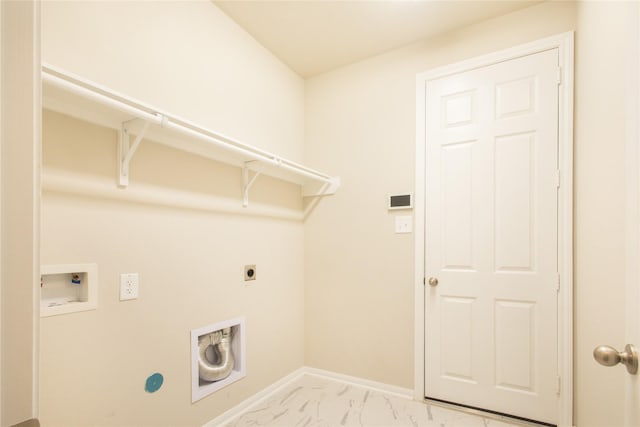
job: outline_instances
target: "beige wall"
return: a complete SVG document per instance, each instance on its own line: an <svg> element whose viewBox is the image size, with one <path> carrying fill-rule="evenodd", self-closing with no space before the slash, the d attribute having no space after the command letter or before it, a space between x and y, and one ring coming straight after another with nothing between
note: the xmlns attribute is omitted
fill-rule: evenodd
<svg viewBox="0 0 640 427"><path fill-rule="evenodd" d="M627 374L624 369L605 369L594 363L590 352L599 344L609 344L622 349L625 343L625 252L625 139L627 103L626 73L628 52L626 43L628 16L632 3L610 2L583 2L577 6L575 125L575 193L574 239L575 297L575 386L576 422L581 426L623 425L624 401L621 394Z"/></svg>
<svg viewBox="0 0 640 427"><path fill-rule="evenodd" d="M89 198L52 191L43 192L42 264L98 263L98 310L41 319L41 420L47 426L118 425L202 425L220 413L303 365L303 223L266 217L234 215L211 211L183 209L101 198ZM43 126L43 151L44 173L70 171L87 185L111 178L116 168L114 131L83 123L59 114L45 111ZM246 316L248 377L192 405L190 384L191 372L190 330L240 316ZM171 194L194 193L205 199L218 196L217 188L203 191L202 182L225 182L240 193L237 169L144 142L136 169L138 181L153 183ZM255 187L252 195L260 199L279 199L278 204L291 209L300 205L295 186L275 181ZM140 298L133 301L119 302L119 274L134 272L140 275ZM144 393L145 379L156 371L164 375L165 385L155 394ZM247 286L243 280L243 265L256 263L258 267L258 280Z"/></svg>
<svg viewBox="0 0 640 427"><path fill-rule="evenodd" d="M413 235L394 233L394 217L408 212L388 212L386 205L387 194L414 191L415 115L415 77L417 73L439 66L573 29L575 25L575 10L571 3L548 3L518 12L360 62L308 80L306 96L306 161L315 167L330 168L343 178L343 187L334 197L324 200L308 220L305 227L306 341L306 361L310 365L406 387L413 388L413 296ZM333 313L327 320L325 313Z"/></svg>
<svg viewBox="0 0 640 427"><path fill-rule="evenodd" d="M419 72L563 32L576 30L575 195L575 420L579 426L622 425L623 370L610 371L595 364L590 353L596 345L606 342L624 346L624 328L618 327L624 320L624 158L625 76L617 77L623 68L626 51L615 47L624 45L623 30L628 3L596 2L548 2L370 59L309 79L306 86L305 147L306 161L313 167L329 169L343 178L343 186L336 196L322 201L305 225L305 358L307 365L406 387L412 389L414 356L413 267L413 236L393 233L393 219L405 212L389 213L385 205L387 195L414 189L415 115L415 75Z"/></svg>
<svg viewBox="0 0 640 427"><path fill-rule="evenodd" d="M628 52L627 65L627 91L631 94L636 93L628 97L627 107L629 119L626 124L626 166L628 183L627 192L627 219L626 223L627 249L626 265L627 291L625 296L626 304L626 343L640 343L640 285L640 235L640 101L640 2L634 2L635 13L631 10L627 18L629 22L626 48ZM625 401L627 425L635 426L640 424L640 377L628 375L626 383L626 397Z"/></svg>
<svg viewBox="0 0 640 427"><path fill-rule="evenodd" d="M591 349L602 342L623 346L623 315L614 312L624 306L624 134L624 78L615 78L623 63L620 23L627 11L625 4L548 2L323 74L304 82L289 71L209 3L136 2L43 3L44 60L185 117L267 149L341 176L344 185L335 196L322 199L305 223L250 216L239 216L82 197L49 191L43 197L42 263L93 262L99 263L99 310L42 320L42 419L47 425L200 424L303 364L409 388L413 387L413 235L393 234L393 217L386 209L387 194L413 190L415 137L415 73L562 32L576 30L575 164L575 362L576 422L580 427L622 424L623 369L602 369L591 360ZM190 405L188 330L242 314L247 315L249 377L196 404ZM115 133L48 112L44 124L44 170L81 175L88 183L115 179ZM238 170L144 143L133 164L138 182L173 190L230 198L239 193ZM259 181L254 191L259 200L283 209L300 210L297 188L275 180ZM119 273L136 271L141 277L141 299L121 304L117 299ZM144 393L144 378L157 370L165 375L165 386L155 395ZM242 264L259 264L259 283L245 287L240 275ZM613 312L607 323L596 313ZM152 359L147 348L157 348Z"/></svg>
<svg viewBox="0 0 640 427"><path fill-rule="evenodd" d="M1 348L2 336L2 296L3 272L2 263L0 262L0 425L2 425L3 409L3 400L2 391L3 387L2 376L2 353ZM2 146L4 138L3 138L1 129L3 129L3 108L2 106L4 102L3 93L3 60L3 50L2 46L3 36L3 31L0 29L0 147ZM2 181L2 151L0 148L0 224L2 224L2 193ZM2 238L2 234L0 230L0 260L2 259L3 249ZM3 12L2 6L0 4L0 23L2 22Z"/></svg>
<svg viewBox="0 0 640 427"><path fill-rule="evenodd" d="M1 134L2 184L0 192L2 196L1 250L2 254L2 310L2 356L2 383L1 426L12 425L37 415L37 367L34 367L37 355L37 343L33 341L38 329L34 304L38 280L39 238L39 128L40 113L38 104L39 94L39 6L31 2L1 2L2 22L0 26L2 37L2 84L2 121Z"/></svg>
<svg viewBox="0 0 640 427"><path fill-rule="evenodd" d="M208 0L132 1L53 1L43 1L42 40L43 61L62 68L178 116L262 148L294 161L302 159L302 141L304 82Z"/></svg>
<svg viewBox="0 0 640 427"><path fill-rule="evenodd" d="M304 364L303 241L302 203L298 186L266 177L259 178L252 189L249 213L255 204L279 212L295 212L299 218L228 214L226 206L241 206L241 170L144 141L133 160L129 189L116 189L116 132L45 110L43 126L42 264L98 263L98 310L41 319L41 422L47 426L121 425L196 426L204 423ZM208 2L44 2L43 7L43 60L84 76L174 113L290 158L301 158L303 131L303 82ZM239 316L246 316L247 377L192 405L190 330ZM119 302L119 274L136 272L140 274L140 297L133 301ZM155 371L164 374L164 386L154 394L145 393L145 379ZM243 265L257 264L258 280L247 286L243 280ZM51 184L51 177L72 178L74 195ZM204 208L180 208L182 197L202 199ZM162 194L161 205L138 202ZM141 195L139 200L123 200L131 194Z"/></svg>

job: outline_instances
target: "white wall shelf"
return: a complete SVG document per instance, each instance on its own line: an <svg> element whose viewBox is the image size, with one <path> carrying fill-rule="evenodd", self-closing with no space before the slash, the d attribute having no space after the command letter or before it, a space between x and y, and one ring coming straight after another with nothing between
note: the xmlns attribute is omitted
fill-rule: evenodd
<svg viewBox="0 0 640 427"><path fill-rule="evenodd" d="M60 264L58 265L41 265L40 314L43 317L97 309L97 264Z"/></svg>
<svg viewBox="0 0 640 427"><path fill-rule="evenodd" d="M340 186L340 178L328 175L240 141L164 112L80 77L48 65L43 65L42 71L43 93L43 108L68 115L88 122L119 130L119 185L125 188L129 182L129 164L142 141L152 141L201 156L237 166L243 168L243 206L247 206L249 190L256 179L261 173L301 185L303 197L313 197L334 194Z"/></svg>

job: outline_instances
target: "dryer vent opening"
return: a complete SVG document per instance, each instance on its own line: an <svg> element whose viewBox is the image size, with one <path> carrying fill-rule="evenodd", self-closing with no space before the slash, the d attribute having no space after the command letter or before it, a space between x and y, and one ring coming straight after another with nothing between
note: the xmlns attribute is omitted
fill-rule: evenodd
<svg viewBox="0 0 640 427"><path fill-rule="evenodd" d="M229 327L198 337L199 355L199 361L198 359L200 384L218 381L227 378L231 373L234 367L235 361L231 347L232 332L232 328Z"/></svg>
<svg viewBox="0 0 640 427"><path fill-rule="evenodd" d="M191 331L192 361L192 403L245 376L245 346L244 341L245 333L244 318L240 318L217 323Z"/></svg>

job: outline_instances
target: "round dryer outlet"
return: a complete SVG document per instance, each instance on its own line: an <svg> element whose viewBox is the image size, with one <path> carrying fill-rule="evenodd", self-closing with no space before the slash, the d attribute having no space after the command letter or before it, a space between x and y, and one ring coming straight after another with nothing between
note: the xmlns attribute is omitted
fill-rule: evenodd
<svg viewBox="0 0 640 427"><path fill-rule="evenodd" d="M244 270L244 279L245 281L249 281L256 280L257 273L256 266L257 265L245 265Z"/></svg>

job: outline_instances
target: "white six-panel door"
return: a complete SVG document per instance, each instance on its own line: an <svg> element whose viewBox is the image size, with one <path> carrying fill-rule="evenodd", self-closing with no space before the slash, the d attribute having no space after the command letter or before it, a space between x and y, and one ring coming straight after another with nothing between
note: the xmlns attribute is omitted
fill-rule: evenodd
<svg viewBox="0 0 640 427"><path fill-rule="evenodd" d="M428 82L426 88L426 147L425 274L438 280L425 286L425 396L433 398L555 424L558 411L557 291L558 287L558 93L559 73L557 48Z"/></svg>

